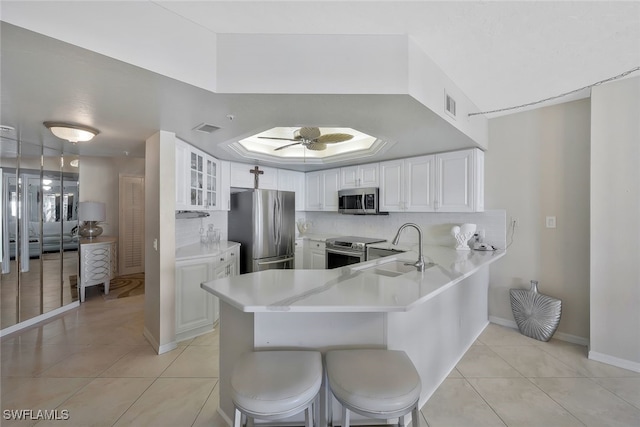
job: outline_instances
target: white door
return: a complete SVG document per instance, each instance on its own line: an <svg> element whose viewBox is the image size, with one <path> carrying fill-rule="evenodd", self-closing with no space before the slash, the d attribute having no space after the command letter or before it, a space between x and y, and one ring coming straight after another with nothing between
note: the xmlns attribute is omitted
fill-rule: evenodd
<svg viewBox="0 0 640 427"><path fill-rule="evenodd" d="M119 192L120 197L119 210L119 257L120 274L124 275L144 272L144 205L145 201L144 192L144 177L127 175L120 175Z"/></svg>

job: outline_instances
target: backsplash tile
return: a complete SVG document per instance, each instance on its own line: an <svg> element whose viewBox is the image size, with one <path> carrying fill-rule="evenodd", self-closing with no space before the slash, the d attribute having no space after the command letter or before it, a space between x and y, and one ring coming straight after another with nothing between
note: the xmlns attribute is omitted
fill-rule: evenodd
<svg viewBox="0 0 640 427"><path fill-rule="evenodd" d="M206 232L209 224L214 224L214 228L217 228L221 230L221 240L227 240L227 211L211 211L209 217L202 218L182 219L176 219L176 223L175 227L176 231L176 248L177 248L200 242L200 228L202 227Z"/></svg>
<svg viewBox="0 0 640 427"><path fill-rule="evenodd" d="M389 215L369 216L343 215L335 212L308 212L303 216L312 223L309 232L316 233L370 237L378 237L392 240L399 227L406 223L415 223L421 226L425 235L423 236L425 243L455 247L455 240L451 234L451 230L453 226L465 223L472 223L477 224L477 230L485 230L485 242L502 249L506 247L506 210L488 210L480 213L390 213ZM416 231L406 230L401 237L401 242L408 243L417 243L418 237Z"/></svg>
<svg viewBox="0 0 640 427"><path fill-rule="evenodd" d="M480 213L392 213L388 215L370 216L344 215L334 212L296 212L296 220L303 218L311 223L310 233L334 234L338 236L353 235L367 237L379 237L391 241L400 226L405 223L412 222L420 225L424 232L424 241L429 244L434 244L444 246L455 246L455 240L451 234L451 227L465 223L476 223L478 230L485 230L485 242L502 249L506 246L506 210L488 210ZM176 248L199 242L200 238L199 231L202 226L206 230L210 223L221 230L221 240L227 240L227 218L228 212L223 211L210 212L211 216L205 218L185 219L176 219ZM417 233L413 230L405 230L401 237L401 243L417 243Z"/></svg>

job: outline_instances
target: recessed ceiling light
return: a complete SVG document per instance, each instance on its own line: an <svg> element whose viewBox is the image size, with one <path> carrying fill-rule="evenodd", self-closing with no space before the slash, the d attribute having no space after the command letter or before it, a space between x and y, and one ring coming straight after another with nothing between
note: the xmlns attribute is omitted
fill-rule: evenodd
<svg viewBox="0 0 640 427"><path fill-rule="evenodd" d="M5 132L9 133L10 132L14 132L15 130L16 129L12 127L7 125L0 125L0 132Z"/></svg>
<svg viewBox="0 0 640 427"><path fill-rule="evenodd" d="M59 122L47 121L43 123L57 138L68 140L73 143L81 142L85 142L90 140L100 132L96 129L88 126Z"/></svg>

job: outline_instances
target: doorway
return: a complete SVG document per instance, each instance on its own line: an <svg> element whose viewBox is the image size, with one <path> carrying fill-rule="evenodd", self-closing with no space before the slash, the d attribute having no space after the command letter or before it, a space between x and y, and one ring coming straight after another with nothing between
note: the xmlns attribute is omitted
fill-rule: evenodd
<svg viewBox="0 0 640 427"><path fill-rule="evenodd" d="M120 174L119 179L119 255L120 275L126 275L140 273L144 273L144 238L145 234L144 225L144 207L145 203L144 188L144 176Z"/></svg>

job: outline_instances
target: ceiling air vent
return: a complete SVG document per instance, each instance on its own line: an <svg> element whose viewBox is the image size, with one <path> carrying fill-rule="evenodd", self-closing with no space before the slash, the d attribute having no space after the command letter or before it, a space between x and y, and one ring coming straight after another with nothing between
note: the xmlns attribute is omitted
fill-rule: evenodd
<svg viewBox="0 0 640 427"><path fill-rule="evenodd" d="M211 133L221 128L207 123L206 123L202 123L194 128L194 130L206 133Z"/></svg>
<svg viewBox="0 0 640 427"><path fill-rule="evenodd" d="M456 102L450 95L445 92L445 110L449 115L455 119L456 117Z"/></svg>

